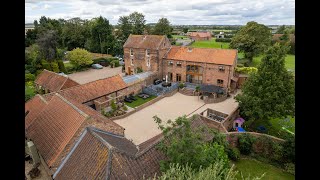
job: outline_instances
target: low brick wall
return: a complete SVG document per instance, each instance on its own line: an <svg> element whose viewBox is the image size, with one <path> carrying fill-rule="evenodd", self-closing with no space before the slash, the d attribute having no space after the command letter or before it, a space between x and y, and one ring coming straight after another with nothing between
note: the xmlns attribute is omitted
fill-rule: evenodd
<svg viewBox="0 0 320 180"><path fill-rule="evenodd" d="M164 98L166 96L159 96L154 99L152 99L152 100L145 103L133 109L135 110L128 112L127 113L123 115L110 118L110 120L116 120L124 118L144 108L155 103L156 102Z"/></svg>
<svg viewBox="0 0 320 180"><path fill-rule="evenodd" d="M225 118L226 119L221 122L225 128L229 131L233 126L233 121L240 116L239 115L240 110L238 106L236 109Z"/></svg>
<svg viewBox="0 0 320 180"><path fill-rule="evenodd" d="M270 135L260 133L252 132L230 132L226 133L223 133L227 135L227 139L230 145L234 147L238 147L238 139L241 134L249 134L257 138L262 137L266 137L271 139L272 141L282 143L280 142L285 142L285 140L280 138L275 137ZM258 152L258 148L262 148L257 145L258 142L256 141L253 145L255 152Z"/></svg>
<svg viewBox="0 0 320 180"><path fill-rule="evenodd" d="M214 98L208 98L203 101L207 104L216 103L218 103L224 101L228 98L227 95L224 95L224 96L217 98L212 99Z"/></svg>
<svg viewBox="0 0 320 180"><path fill-rule="evenodd" d="M204 122L205 122L208 127L211 128L215 129L219 132L222 133L226 133L228 132L222 124L223 123L218 122L214 120L211 120L201 115L199 115L200 119Z"/></svg>
<svg viewBox="0 0 320 180"><path fill-rule="evenodd" d="M165 97L169 97L174 95L174 94L178 92L178 89L176 89L171 92L164 95Z"/></svg>

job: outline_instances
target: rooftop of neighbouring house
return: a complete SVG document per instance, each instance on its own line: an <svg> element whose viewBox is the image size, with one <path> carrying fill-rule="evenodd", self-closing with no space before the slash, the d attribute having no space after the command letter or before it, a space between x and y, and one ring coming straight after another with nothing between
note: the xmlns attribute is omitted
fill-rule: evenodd
<svg viewBox="0 0 320 180"><path fill-rule="evenodd" d="M49 89L50 92L55 92L60 90L63 89L69 88L80 84L76 82L71 79L67 76L55 73L56 72L49 71L45 69L44 69L37 77L35 81L36 84L41 86L47 89Z"/></svg>
<svg viewBox="0 0 320 180"><path fill-rule="evenodd" d="M192 32L191 31L190 36L195 37L195 36L204 37L211 37L211 33L209 32Z"/></svg>
<svg viewBox="0 0 320 180"><path fill-rule="evenodd" d="M134 48L151 49L159 49L161 42L167 37L164 35L134 35L130 34L130 35L123 46L125 48Z"/></svg>
<svg viewBox="0 0 320 180"><path fill-rule="evenodd" d="M180 60L196 62L201 62L219 64L228 65L232 65L235 63L237 56L237 50L233 49L224 49L204 48L195 48L180 46L172 46L170 50L165 58L171 60Z"/></svg>

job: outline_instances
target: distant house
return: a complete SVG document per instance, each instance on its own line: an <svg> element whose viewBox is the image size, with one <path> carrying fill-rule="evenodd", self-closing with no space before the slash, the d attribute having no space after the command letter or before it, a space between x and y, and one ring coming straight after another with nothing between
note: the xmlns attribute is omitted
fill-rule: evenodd
<svg viewBox="0 0 320 180"><path fill-rule="evenodd" d="M219 34L215 35L215 38L220 39L220 38L224 38L224 32L220 32Z"/></svg>
<svg viewBox="0 0 320 180"><path fill-rule="evenodd" d="M190 32L192 33L188 33L190 34L188 35L190 39L197 41L209 40L213 37L212 36L210 32Z"/></svg>

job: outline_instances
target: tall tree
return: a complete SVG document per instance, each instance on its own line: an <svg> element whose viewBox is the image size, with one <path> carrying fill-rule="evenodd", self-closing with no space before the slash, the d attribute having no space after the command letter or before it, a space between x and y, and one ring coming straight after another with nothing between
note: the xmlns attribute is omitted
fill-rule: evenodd
<svg viewBox="0 0 320 180"><path fill-rule="evenodd" d="M132 33L138 35L142 35L144 31L145 25L145 21L146 23L145 17L142 13L134 12L129 15L129 21L131 25L132 23Z"/></svg>
<svg viewBox="0 0 320 180"><path fill-rule="evenodd" d="M183 32L186 33L188 32L188 28L183 28Z"/></svg>
<svg viewBox="0 0 320 180"><path fill-rule="evenodd" d="M159 19L154 28L153 34L158 35L171 35L172 30L172 26L171 28L170 23L168 19L166 18L163 18Z"/></svg>
<svg viewBox="0 0 320 180"><path fill-rule="evenodd" d="M129 36L132 32L132 24L130 23L129 16L120 16L119 20L118 21L119 33L119 37L121 40L121 41L125 42L125 41Z"/></svg>
<svg viewBox="0 0 320 180"><path fill-rule="evenodd" d="M253 21L249 22L236 33L232 40L230 44L230 48L238 49L240 51L245 53L245 57L252 61L253 57L265 51L271 44L271 34L267 26L263 25L264 24L259 24Z"/></svg>
<svg viewBox="0 0 320 180"><path fill-rule="evenodd" d="M28 30L26 34L25 41L25 47L29 47L30 45L34 44L36 39L37 39L37 31L34 29L30 30Z"/></svg>
<svg viewBox="0 0 320 180"><path fill-rule="evenodd" d="M280 26L277 30L276 33L277 34L284 34L285 29L286 29L285 25Z"/></svg>
<svg viewBox="0 0 320 180"><path fill-rule="evenodd" d="M84 48L85 43L90 34L89 30L86 25L86 21L79 18L73 18L65 22L62 29L62 35L61 33L62 38L63 46L66 46L68 50L71 50L77 47Z"/></svg>
<svg viewBox="0 0 320 180"><path fill-rule="evenodd" d="M285 58L287 51L287 46L281 46L278 42L271 47L267 51L265 55L262 59L262 61L258 68L258 73L252 74L244 84L242 88L242 93L236 96L235 99L239 102L240 110L247 118L257 120L262 120L267 121L271 118L275 118L282 117L289 115L294 115L295 109L294 81L292 74L285 69Z"/></svg>
<svg viewBox="0 0 320 180"><path fill-rule="evenodd" d="M42 34L41 33L36 41L37 45L38 43L41 58L46 60L50 62L54 60L56 57L56 50L58 46L58 39L57 32L53 30L46 30L48 31L44 31Z"/></svg>
<svg viewBox="0 0 320 180"><path fill-rule="evenodd" d="M70 62L71 63L76 67L74 68L79 68L77 69L84 67L93 63L92 58L92 56L87 50L83 49L78 48L74 49L67 54L66 57Z"/></svg>
<svg viewBox="0 0 320 180"><path fill-rule="evenodd" d="M36 32L37 30L37 35L39 36L45 33L49 30L52 30L56 32L57 38L57 42L59 47L62 46L62 37L61 39L62 28L64 21L65 20L59 19L59 20L48 18L44 16L42 16L39 21L39 24L36 20L34 23L35 27Z"/></svg>
<svg viewBox="0 0 320 180"><path fill-rule="evenodd" d="M114 51L113 47L115 39L112 33L113 29L112 25L110 25L108 20L107 19L100 16L100 17L93 19L91 24L88 26L91 26L91 36L89 40L89 42L87 46L88 47L90 51L94 52L105 53L113 53Z"/></svg>

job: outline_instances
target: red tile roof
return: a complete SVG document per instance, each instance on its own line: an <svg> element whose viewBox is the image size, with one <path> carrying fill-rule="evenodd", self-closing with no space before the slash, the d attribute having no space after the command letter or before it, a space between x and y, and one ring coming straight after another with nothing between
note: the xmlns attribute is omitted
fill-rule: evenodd
<svg viewBox="0 0 320 180"><path fill-rule="evenodd" d="M50 90L50 92L55 92L62 89L68 88L74 86L75 86L80 84L70 79L69 78L58 74L44 69L37 77L35 81L36 84L41 86Z"/></svg>
<svg viewBox="0 0 320 180"><path fill-rule="evenodd" d="M167 158L164 153L157 149L156 145L163 140L162 133L141 144L137 148L128 140L122 136L114 135L95 128L88 127L83 134L82 138L79 139L78 144L73 147L73 149L63 161L54 175L54 179L131 179L153 178L155 174L161 175L160 166L160 161L168 159ZM212 133L207 129L203 128L207 125L198 117L192 121L191 126L193 130L200 128L204 138L203 141L211 141L213 137Z"/></svg>
<svg viewBox="0 0 320 180"><path fill-rule="evenodd" d="M29 112L25 118L25 128L28 128L33 121L43 109L48 103L44 98L39 95L37 95L25 103L25 113Z"/></svg>
<svg viewBox="0 0 320 180"><path fill-rule="evenodd" d="M216 64L233 65L236 60L237 54L237 50L231 49L223 49L203 48L193 48L180 46L172 46L172 47L167 55L165 59L172 60L179 60L186 61L199 62L212 63ZM191 51L189 51L189 48L190 48Z"/></svg>
<svg viewBox="0 0 320 180"><path fill-rule="evenodd" d="M167 36L161 35L133 35L131 34L128 38L123 46L125 48L134 48L151 49L158 49L161 43L166 37Z"/></svg>
<svg viewBox="0 0 320 180"><path fill-rule="evenodd" d="M63 90L59 91L59 95L60 94L64 97L74 100L81 103L84 103L89 101L114 92L123 89L127 87L126 83L123 80L120 75L117 75L103 79L98 80L84 84L76 86Z"/></svg>
<svg viewBox="0 0 320 180"><path fill-rule="evenodd" d="M49 104L43 108L42 112L34 119L32 124L26 129L27 136L33 141L40 153L44 159L48 166L51 166L57 157L63 150L80 126L85 120L89 116L80 112L76 108L72 107L69 103L65 101L60 97L56 95L51 99Z"/></svg>
<svg viewBox="0 0 320 180"><path fill-rule="evenodd" d="M193 37L197 36L202 37L211 37L211 33L209 32L191 32L189 36Z"/></svg>

